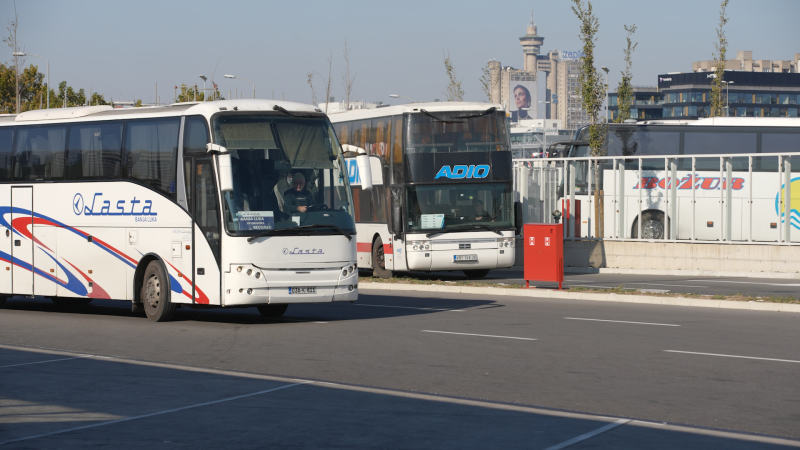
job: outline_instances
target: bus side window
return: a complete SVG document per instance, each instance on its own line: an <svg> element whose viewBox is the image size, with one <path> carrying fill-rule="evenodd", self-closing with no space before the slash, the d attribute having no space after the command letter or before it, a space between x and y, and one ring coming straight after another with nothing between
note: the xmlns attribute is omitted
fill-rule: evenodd
<svg viewBox="0 0 800 450"><path fill-rule="evenodd" d="M16 160L14 174L15 180L28 181L62 179L64 174L65 150L67 125L50 125L48 126L38 126L22 127L18 129L15 152Z"/></svg>
<svg viewBox="0 0 800 450"><path fill-rule="evenodd" d="M4 127L0 129L0 181L12 181L13 161L13 157L12 157L14 129L13 127Z"/></svg>
<svg viewBox="0 0 800 450"><path fill-rule="evenodd" d="M152 120L127 120L125 137L124 152L128 158L128 171L129 177L155 189L165 194L171 199L176 200L176 190L178 137L180 125L180 118L167 118Z"/></svg>
<svg viewBox="0 0 800 450"><path fill-rule="evenodd" d="M184 146L183 148L184 154L207 154L206 144L209 143L209 133L207 124L205 118L201 117L189 117L185 119L184 132Z"/></svg>
<svg viewBox="0 0 800 450"><path fill-rule="evenodd" d="M123 121L114 122L99 122L70 125L66 161L66 180L113 179L122 177L122 143Z"/></svg>

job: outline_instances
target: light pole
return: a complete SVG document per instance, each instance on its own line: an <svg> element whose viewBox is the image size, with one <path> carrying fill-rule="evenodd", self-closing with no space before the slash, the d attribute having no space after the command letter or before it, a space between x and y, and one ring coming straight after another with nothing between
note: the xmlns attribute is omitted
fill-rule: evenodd
<svg viewBox="0 0 800 450"><path fill-rule="evenodd" d="M244 78L226 74L227 75L224 75L225 78L234 79L240 79L245 81L250 82L253 84L253 97L255 100L255 87L254 82L251 81Z"/></svg>
<svg viewBox="0 0 800 450"><path fill-rule="evenodd" d="M49 97L50 87L49 82L50 78L49 73L49 60L37 55L24 52L14 52L13 55L18 57L31 56L39 58L47 62L47 109L49 109L50 102L49 101Z"/></svg>
<svg viewBox="0 0 800 450"><path fill-rule="evenodd" d="M726 84L726 117L730 117L729 104L729 84L734 84L734 81L727 81L723 80L722 83Z"/></svg>
<svg viewBox="0 0 800 450"><path fill-rule="evenodd" d="M604 66L600 68L605 72L606 78L606 107L607 115L608 117L609 105L609 98L608 85L609 87L608 80L609 68L605 66Z"/></svg>
<svg viewBox="0 0 800 450"><path fill-rule="evenodd" d="M395 94L390 94L389 97L392 98L402 98L406 99L411 100L412 103L415 103L415 100L408 97L403 96Z"/></svg>
<svg viewBox="0 0 800 450"><path fill-rule="evenodd" d="M207 96L206 89L206 82L207 78L203 75L202 74L198 76L203 80L204 84L204 100L202 101L206 101L206 94Z"/></svg>

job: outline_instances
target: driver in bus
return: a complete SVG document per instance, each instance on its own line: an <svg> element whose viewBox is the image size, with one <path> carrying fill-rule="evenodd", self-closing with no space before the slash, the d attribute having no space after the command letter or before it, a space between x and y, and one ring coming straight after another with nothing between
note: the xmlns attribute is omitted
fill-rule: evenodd
<svg viewBox="0 0 800 450"><path fill-rule="evenodd" d="M306 212L312 201L311 193L305 188L306 184L305 177L302 173L298 172L292 176L292 188L284 192L284 198L285 212L290 214L299 212L302 213Z"/></svg>
<svg viewBox="0 0 800 450"><path fill-rule="evenodd" d="M473 203L474 220L479 221L491 219L488 214L484 207L483 201L475 199Z"/></svg>

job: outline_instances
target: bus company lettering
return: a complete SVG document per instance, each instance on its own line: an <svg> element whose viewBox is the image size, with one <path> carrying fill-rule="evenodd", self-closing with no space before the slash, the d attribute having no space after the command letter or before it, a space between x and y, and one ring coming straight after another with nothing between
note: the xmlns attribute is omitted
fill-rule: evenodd
<svg viewBox="0 0 800 450"><path fill-rule="evenodd" d="M123 200L116 201L113 210L112 205L113 200L105 200L97 197L102 197L103 193L95 193L92 198L91 205L87 204L84 206L83 196L78 192L73 199L73 211L76 215L93 216L134 216L137 222L156 222L157 212L152 211L152 200L139 200L135 197L129 201Z"/></svg>
<svg viewBox="0 0 800 450"><path fill-rule="evenodd" d="M438 172L435 177L436 180L443 177L450 179L477 178L485 178L488 176L490 169L490 165L456 165L451 168L450 166L443 166Z"/></svg>
<svg viewBox="0 0 800 450"><path fill-rule="evenodd" d="M285 255L307 255L314 254L319 255L324 253L323 249L319 248L319 249L315 248L311 249L301 249L296 247L290 251L288 248L284 248L282 252Z"/></svg>
<svg viewBox="0 0 800 450"><path fill-rule="evenodd" d="M717 177L707 177L695 176L695 189L712 190L727 189L726 179ZM656 189L654 188L668 189L672 188L671 178L645 177L641 179L642 189ZM692 189L691 175L687 174L686 176L678 180L677 189ZM732 178L731 190L739 190L743 189L745 181L743 178ZM638 182L632 189L640 189Z"/></svg>

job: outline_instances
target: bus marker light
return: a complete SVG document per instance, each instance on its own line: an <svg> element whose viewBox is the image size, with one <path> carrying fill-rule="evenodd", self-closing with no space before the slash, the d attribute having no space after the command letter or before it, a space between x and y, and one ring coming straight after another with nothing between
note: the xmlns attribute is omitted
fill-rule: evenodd
<svg viewBox="0 0 800 450"><path fill-rule="evenodd" d="M240 266L238 267L237 268L237 272L242 272L243 268Z"/></svg>
<svg viewBox="0 0 800 450"><path fill-rule="evenodd" d="M90 274L94 273L93 272L93 270L89 269L88 272Z"/></svg>
<svg viewBox="0 0 800 450"><path fill-rule="evenodd" d="M707 227L712 227L714 226L714 222L713 221L709 221L708 223L707 221Z"/></svg>
<svg viewBox="0 0 800 450"><path fill-rule="evenodd" d="M54 269L50 269L50 272L53 273L54 273Z"/></svg>
<svg viewBox="0 0 800 450"><path fill-rule="evenodd" d="M183 275L181 275L183 274L179 272L178 275L179 278L182 278Z"/></svg>
<svg viewBox="0 0 800 450"><path fill-rule="evenodd" d="M190 245L186 245L185 248L186 250L190 250L191 248L191 246Z"/></svg>
<svg viewBox="0 0 800 450"><path fill-rule="evenodd" d="M777 227L777 223L770 223L770 228L772 229L776 229Z"/></svg>

